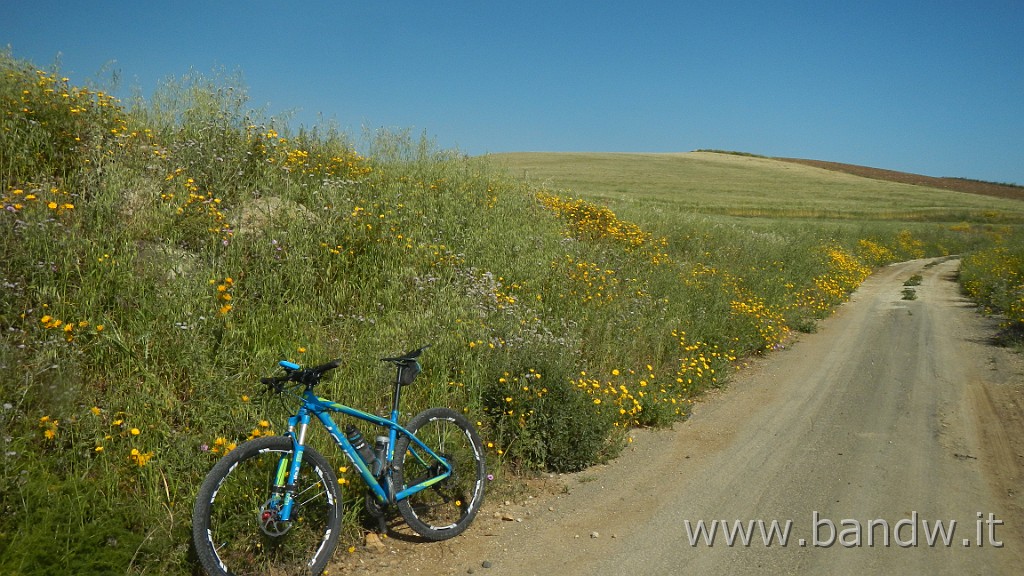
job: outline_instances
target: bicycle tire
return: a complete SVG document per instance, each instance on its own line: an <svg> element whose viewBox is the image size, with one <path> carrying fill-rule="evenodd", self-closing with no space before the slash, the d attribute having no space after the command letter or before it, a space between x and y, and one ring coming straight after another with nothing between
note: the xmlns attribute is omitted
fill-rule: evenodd
<svg viewBox="0 0 1024 576"><path fill-rule="evenodd" d="M485 456L481 440L474 427L463 415L446 408L431 408L415 416L405 427L436 453L452 462L453 471L450 477L397 502L398 510L410 528L428 541L439 541L454 537L461 533L471 524L483 501L485 488ZM424 454L412 442L410 437L403 435L395 442L395 481L399 491L437 475L440 463Z"/></svg>
<svg viewBox="0 0 1024 576"><path fill-rule="evenodd" d="M222 458L209 472L199 490L193 512L192 534L197 556L204 570L211 576L241 576L251 574L321 574L332 556L339 536L343 503L336 474L323 456L308 446L304 448L302 467L296 485L291 523L276 522L267 507L271 497L271 488L280 459L285 456L290 463L293 450L291 437L275 436L257 439L244 443Z"/></svg>

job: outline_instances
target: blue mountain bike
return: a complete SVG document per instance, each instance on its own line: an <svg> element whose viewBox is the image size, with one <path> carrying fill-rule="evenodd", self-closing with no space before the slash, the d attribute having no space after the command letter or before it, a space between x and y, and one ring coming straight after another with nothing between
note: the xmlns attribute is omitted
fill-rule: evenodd
<svg viewBox="0 0 1024 576"><path fill-rule="evenodd" d="M481 440L474 427L462 414L446 408L431 408L415 416L404 427L398 423L401 389L414 381L421 369L418 359L425 347L394 358L382 358L396 367L390 418L384 418L317 396L314 390L326 373L340 365L340 359L308 369L286 361L279 362L286 374L260 380L271 392L294 400L298 407L289 420L286 435L260 438L245 442L223 457L208 474L200 487L193 513L193 538L198 559L209 575L288 574L321 574L332 556L340 533L342 514L341 486L333 466L317 450L305 445L308 425L315 420L321 423L367 484L366 507L386 531L385 519L389 509L396 508L410 528L427 540L436 541L457 536L469 526L481 506L485 488L485 458ZM331 417L336 412L370 424L379 432L372 447L353 424L342 431Z"/></svg>

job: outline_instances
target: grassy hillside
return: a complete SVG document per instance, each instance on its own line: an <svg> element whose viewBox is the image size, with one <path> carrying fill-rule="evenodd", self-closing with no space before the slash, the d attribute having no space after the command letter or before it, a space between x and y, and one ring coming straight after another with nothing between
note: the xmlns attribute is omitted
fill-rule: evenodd
<svg viewBox="0 0 1024 576"><path fill-rule="evenodd" d="M1020 212L998 202L939 206L903 201L855 180L834 185L850 197L835 220L822 220L821 180L805 176L788 180L774 164L729 164L709 155L685 178L661 158L636 157L607 168L597 182L616 181L615 188L590 188L586 178L556 184L489 159L470 159L400 133L378 133L362 152L330 127L295 131L246 107L244 88L193 76L163 86L151 100L125 103L0 52L0 373L0 511L0 573L189 573L189 516L196 488L219 455L249 438L281 430L284 410L259 394L258 377L270 374L279 358L309 364L341 356L345 363L322 393L363 409L386 411L388 373L376 359L429 342L422 379L409 390L404 407L409 415L434 404L462 409L479 424L497 481L515 481L510 472L529 469L576 470L617 453L631 426L661 426L686 417L693 396L724 383L743 358L785 345L794 330L812 330L874 267L888 261L989 247L1013 230ZM347 490L346 539L355 539L362 529L359 491ZM336 458L322 435L312 441ZM794 207L778 207L781 191Z"/></svg>
<svg viewBox="0 0 1024 576"><path fill-rule="evenodd" d="M488 161L506 168L511 173L543 186L572 189L576 194L607 205L665 236L671 246L686 246L698 231L718 231L716 248L741 260L763 262L785 252L786 248L806 249L804 238L833 238L846 245L870 239L899 247L904 255L921 254L910 245L928 246L940 253L965 253L961 282L966 293L984 306L987 312L1003 315L1007 341L1019 343L1024 327L1024 242L1021 225L1024 214L1022 187L949 178L936 178L829 162L766 158L749 155L704 151L676 154L511 153L490 155ZM788 262L799 261L800 254L786 254Z"/></svg>
<svg viewBox="0 0 1024 576"><path fill-rule="evenodd" d="M831 162L767 158L748 155L705 151L679 154L515 153L491 155L488 160L529 181L551 187L572 189L576 194L607 205L667 238L672 246L686 246L698 232L718 231L715 248L742 260L763 262L785 252L786 248L806 249L805 237L838 239L844 246L870 239L898 247L906 255L922 253L910 246L916 242L940 253L964 253L961 281L965 292L984 306L985 311L1002 316L1007 341L1019 343L1024 332L1024 242L1021 225L1024 215L1024 187L951 178L936 178ZM786 255L788 262L799 261L800 254Z"/></svg>
<svg viewBox="0 0 1024 576"><path fill-rule="evenodd" d="M1000 183L970 179L950 177L933 177L910 173L832 162L814 160L787 158L777 158L781 160L808 165L874 179L905 183L934 188L1020 200L1024 200L1024 186L1016 184Z"/></svg>
<svg viewBox="0 0 1024 576"><path fill-rule="evenodd" d="M863 177L806 165L759 157L709 152L692 152L674 154L579 153L513 153L492 155L488 158L534 183L572 190L593 200L604 202L623 209L631 203L643 203L644 207L671 210L673 214L690 213L781 219L970 223L991 222L1024 223L1024 203L1013 199L998 198Z"/></svg>

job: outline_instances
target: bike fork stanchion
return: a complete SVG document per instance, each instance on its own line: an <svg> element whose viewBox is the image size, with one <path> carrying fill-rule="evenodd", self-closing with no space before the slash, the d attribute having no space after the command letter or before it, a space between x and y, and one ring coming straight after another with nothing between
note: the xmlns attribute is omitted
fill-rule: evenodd
<svg viewBox="0 0 1024 576"><path fill-rule="evenodd" d="M293 434L293 454L289 472L288 473L287 482L284 487L284 498L280 513L281 520L286 522L289 521L294 503L294 495L297 485L304 447L305 437L310 419L309 412L303 409L299 412L297 436Z"/></svg>

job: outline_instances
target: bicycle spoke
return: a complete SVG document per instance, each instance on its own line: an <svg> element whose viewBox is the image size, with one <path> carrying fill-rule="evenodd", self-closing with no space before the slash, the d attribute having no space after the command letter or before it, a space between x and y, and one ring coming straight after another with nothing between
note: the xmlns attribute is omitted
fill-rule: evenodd
<svg viewBox="0 0 1024 576"><path fill-rule="evenodd" d="M320 490L314 494L308 499L298 504L299 507L304 507L311 502L321 497L326 496L326 490ZM320 485L313 485L308 488L302 492L295 495L296 501L301 496L310 490L318 487Z"/></svg>
<svg viewBox="0 0 1024 576"><path fill-rule="evenodd" d="M291 440L277 437L253 442L255 448L243 451L234 464L225 469L210 487L206 482L200 492L209 492L202 507L198 504L194 523L197 534L197 550L210 574L223 574L222 563L230 574L309 574L313 569L320 570L333 549L340 521L340 499L330 483L337 483L320 454L313 456L308 450L297 482L290 522L279 517L282 498L272 490L281 458L290 458Z"/></svg>
<svg viewBox="0 0 1024 576"><path fill-rule="evenodd" d="M478 438L465 417L446 409L431 409L411 421L408 429L444 461L418 448L406 437L398 446L400 477L402 490L430 484L399 503L399 510L413 529L430 540L448 538L461 532L473 520L483 496L483 452Z"/></svg>

